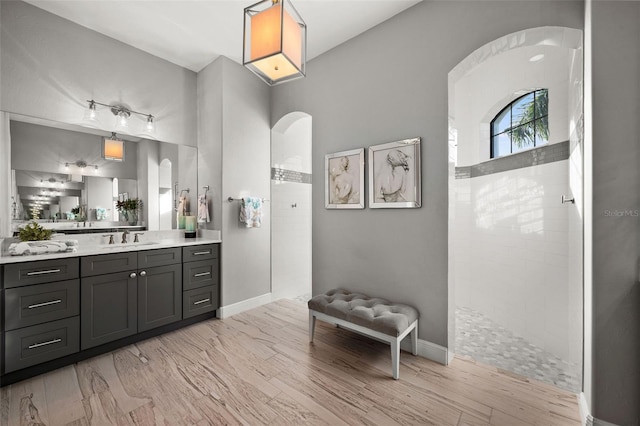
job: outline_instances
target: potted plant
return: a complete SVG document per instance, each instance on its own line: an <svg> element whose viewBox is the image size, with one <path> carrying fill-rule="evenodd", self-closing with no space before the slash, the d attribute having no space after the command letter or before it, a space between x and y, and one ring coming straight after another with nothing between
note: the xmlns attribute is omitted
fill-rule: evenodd
<svg viewBox="0 0 640 426"><path fill-rule="evenodd" d="M127 222L131 225L137 224L139 211L142 207L142 200L135 198L130 199L120 200L116 202L116 208L125 218Z"/></svg>
<svg viewBox="0 0 640 426"><path fill-rule="evenodd" d="M46 229L41 226L35 221L25 226L19 228L19 232L18 237L22 242L29 241L39 241L50 240L52 235L54 231L50 229Z"/></svg>

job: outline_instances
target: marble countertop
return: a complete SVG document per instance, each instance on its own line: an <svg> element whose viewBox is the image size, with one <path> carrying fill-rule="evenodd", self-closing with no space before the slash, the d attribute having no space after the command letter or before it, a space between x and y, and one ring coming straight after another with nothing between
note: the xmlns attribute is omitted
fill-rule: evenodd
<svg viewBox="0 0 640 426"><path fill-rule="evenodd" d="M46 260L105 254L166 248L216 243L221 243L220 231L210 230L199 230L197 238L185 238L183 230L175 230L171 231L146 231L141 235L139 243L129 242L124 244L120 243L121 233L113 233L117 242L113 244L108 244L108 238L95 234L87 234L63 236L53 239L58 241L71 240L78 241L77 251L21 256L12 256L7 253L8 244L18 240L10 239L1 240L2 254L0 258L0 264L6 264L40 260ZM133 233L128 236L129 241L133 241Z"/></svg>

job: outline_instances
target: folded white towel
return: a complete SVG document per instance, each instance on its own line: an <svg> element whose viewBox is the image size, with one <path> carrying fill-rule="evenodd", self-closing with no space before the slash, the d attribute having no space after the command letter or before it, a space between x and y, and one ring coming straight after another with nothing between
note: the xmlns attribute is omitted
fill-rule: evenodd
<svg viewBox="0 0 640 426"><path fill-rule="evenodd" d="M208 198L205 193L198 196L198 208L197 221L200 223L205 223L210 221L210 218L208 204Z"/></svg>
<svg viewBox="0 0 640 426"><path fill-rule="evenodd" d="M262 199L259 197L246 197L241 200L240 216L239 218L241 223L245 224L246 228L258 228L261 226L262 212Z"/></svg>
<svg viewBox="0 0 640 426"><path fill-rule="evenodd" d="M48 240L46 241L29 241L10 244L8 251L10 255L29 255L64 252L77 252L78 240L59 241L61 240L54 241Z"/></svg>

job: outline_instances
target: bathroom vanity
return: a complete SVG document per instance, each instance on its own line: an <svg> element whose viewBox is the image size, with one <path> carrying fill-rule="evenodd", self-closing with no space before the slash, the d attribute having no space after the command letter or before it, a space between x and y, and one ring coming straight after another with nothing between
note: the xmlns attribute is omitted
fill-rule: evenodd
<svg viewBox="0 0 640 426"><path fill-rule="evenodd" d="M214 237L192 239L172 238L151 242L120 244L80 244L78 252L21 257L1 256L0 263L2 282L1 297L2 311L0 381L2 386L88 358L154 336L200 321L214 317L219 306L219 278L220 240Z"/></svg>

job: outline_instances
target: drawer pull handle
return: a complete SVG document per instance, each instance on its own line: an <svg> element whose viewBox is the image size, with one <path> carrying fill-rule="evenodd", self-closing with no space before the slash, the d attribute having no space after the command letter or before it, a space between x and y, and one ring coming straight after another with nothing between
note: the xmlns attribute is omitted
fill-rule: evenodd
<svg viewBox="0 0 640 426"><path fill-rule="evenodd" d="M146 271L141 271L139 275L142 277L145 277L147 275Z"/></svg>
<svg viewBox="0 0 640 426"><path fill-rule="evenodd" d="M57 299L52 301L40 303L32 305L30 305L26 308L31 309L47 306L57 304L62 302L62 300L61 299Z"/></svg>
<svg viewBox="0 0 640 426"><path fill-rule="evenodd" d="M204 273L200 273L194 274L194 277L198 277L207 276L211 275L211 272L202 272Z"/></svg>
<svg viewBox="0 0 640 426"><path fill-rule="evenodd" d="M193 305L197 305L208 302L211 300L208 298L201 300L193 303Z"/></svg>
<svg viewBox="0 0 640 426"><path fill-rule="evenodd" d="M58 338L49 341L35 344L28 346L28 349L34 349L40 347L49 345L57 343L62 341L62 339Z"/></svg>
<svg viewBox="0 0 640 426"><path fill-rule="evenodd" d="M134 272L133 272L128 276L131 278L136 278L137 276L138 275Z"/></svg>
<svg viewBox="0 0 640 426"><path fill-rule="evenodd" d="M211 251L202 251L198 252L195 252L191 255L195 256L211 254Z"/></svg>
<svg viewBox="0 0 640 426"><path fill-rule="evenodd" d="M57 273L61 272L61 270L59 269L52 269L50 270L38 271L30 272L29 272L25 275L30 276L34 276L46 274Z"/></svg>

